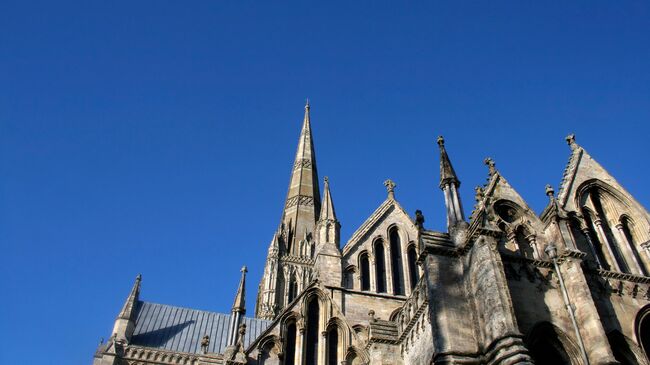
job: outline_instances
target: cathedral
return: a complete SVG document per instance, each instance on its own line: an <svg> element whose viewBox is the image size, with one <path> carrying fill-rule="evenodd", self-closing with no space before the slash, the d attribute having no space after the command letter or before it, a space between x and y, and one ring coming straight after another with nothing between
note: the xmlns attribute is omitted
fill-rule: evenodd
<svg viewBox="0 0 650 365"><path fill-rule="evenodd" d="M333 192L327 179L319 180L309 107L307 103L282 215L275 232L269 232L270 243L252 317L245 304L246 268L242 268L240 283L230 313L218 313L147 302L141 298L141 276L137 278L114 322L110 338L96 348L93 365L214 364L258 365L461 364L465 365L558 364L585 365L606 364L650 364L650 214L572 136L567 137L569 158L557 190L546 184L547 205L538 216L498 170L493 160L486 159L488 182L475 188L475 202L465 211L458 190L461 182L454 169L443 137L437 139L440 168L439 186L445 202L447 231L428 230L422 212L405 212L395 194L395 182L386 180L387 197L347 240L342 243Z"/></svg>

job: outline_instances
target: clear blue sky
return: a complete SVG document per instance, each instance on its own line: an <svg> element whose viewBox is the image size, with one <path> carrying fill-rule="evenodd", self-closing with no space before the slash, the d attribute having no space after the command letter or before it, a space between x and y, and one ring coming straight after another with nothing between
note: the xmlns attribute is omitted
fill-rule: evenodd
<svg viewBox="0 0 650 365"><path fill-rule="evenodd" d="M422 208L428 228L444 228L443 199L438 186L437 135L443 134L460 180L466 209L472 208L473 186L484 183L488 172L481 160L492 155L502 173L538 213L545 206L544 184L558 185L570 151L563 140L569 132L645 206L650 206L648 162L650 122L650 4L646 1L578 1L402 2L100 1L44 1L8 0L0 8L0 276L0 364L21 363L27 353L34 364L89 364L100 337L106 338L137 273L143 273L143 300L215 311L229 311L242 264L249 265L248 311L253 316L255 295L269 241L279 222L306 98L312 101L312 121L320 176L329 176L344 241L386 197L382 182L390 176L398 184L396 196L409 213Z"/></svg>

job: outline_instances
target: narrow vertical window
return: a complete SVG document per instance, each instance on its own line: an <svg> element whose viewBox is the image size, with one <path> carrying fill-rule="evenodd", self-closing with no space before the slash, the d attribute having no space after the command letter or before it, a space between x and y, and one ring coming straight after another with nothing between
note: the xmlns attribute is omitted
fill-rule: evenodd
<svg viewBox="0 0 650 365"><path fill-rule="evenodd" d="M295 363L296 336L296 326L295 322L291 322L287 327L286 332L286 339L285 352L284 359L285 357L284 365L294 365Z"/></svg>
<svg viewBox="0 0 650 365"><path fill-rule="evenodd" d="M389 233L390 253L391 265L393 288L393 293L396 295L404 295L405 291L404 288L403 265L401 254L401 240L397 229L393 228Z"/></svg>
<svg viewBox="0 0 650 365"><path fill-rule="evenodd" d="M306 349L305 354L306 365L318 365L318 353L319 331L319 303L317 297L312 297L307 307L307 321L306 326L307 328L305 345Z"/></svg>
<svg viewBox="0 0 650 365"><path fill-rule="evenodd" d="M296 277L292 275L288 286L288 299L287 304L291 302L296 298L297 294L297 283L295 278Z"/></svg>
<svg viewBox="0 0 650 365"><path fill-rule="evenodd" d="M335 326L328 331L326 340L327 344L327 365L340 365L338 361L338 353L339 341L338 330Z"/></svg>
<svg viewBox="0 0 650 365"><path fill-rule="evenodd" d="M344 280L344 288L349 289L353 289L354 287L354 269L352 268L347 268L344 273L343 282Z"/></svg>
<svg viewBox="0 0 650 365"><path fill-rule="evenodd" d="M360 271L361 290L370 290L370 269L369 260L367 252L360 253L360 267L361 273Z"/></svg>
<svg viewBox="0 0 650 365"><path fill-rule="evenodd" d="M414 289L417 284L419 278L417 264L417 256L416 252L415 245L410 245L407 250L407 254L409 270L409 275L410 279L411 289Z"/></svg>
<svg viewBox="0 0 650 365"><path fill-rule="evenodd" d="M377 240L374 245L375 249L375 259L376 281L376 288L377 292L382 293L386 292L386 274L385 255L384 248L382 240Z"/></svg>

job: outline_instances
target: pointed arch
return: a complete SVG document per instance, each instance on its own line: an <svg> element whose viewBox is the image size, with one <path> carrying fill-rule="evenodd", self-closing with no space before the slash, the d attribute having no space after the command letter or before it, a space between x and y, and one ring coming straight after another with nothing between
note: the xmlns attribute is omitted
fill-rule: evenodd
<svg viewBox="0 0 650 365"><path fill-rule="evenodd" d="M321 319L320 298L316 295L310 295L307 300L306 313L306 321L305 326L306 326L304 346L305 360L306 365L318 365L319 342L320 326Z"/></svg>
<svg viewBox="0 0 650 365"><path fill-rule="evenodd" d="M411 290L415 289L416 286L419 280L418 268L417 263L417 255L416 248L415 244L410 244L407 249L407 257L409 274Z"/></svg>
<svg viewBox="0 0 650 365"><path fill-rule="evenodd" d="M357 271L357 268L353 265L349 265L351 266L346 267L344 271L343 280L343 287L347 289L354 289L354 276Z"/></svg>
<svg viewBox="0 0 650 365"><path fill-rule="evenodd" d="M359 256L360 278L360 287L362 291L370 290L370 265L368 253L367 251L363 251Z"/></svg>
<svg viewBox="0 0 650 365"><path fill-rule="evenodd" d="M380 293L385 293L387 284L386 283L386 261L385 256L384 241L380 238L374 241L374 249L375 265L376 291Z"/></svg>
<svg viewBox="0 0 650 365"><path fill-rule="evenodd" d="M584 365L581 359L579 350L570 338L561 330L549 322L539 322L530 331L525 340L531 356L537 365Z"/></svg>
<svg viewBox="0 0 650 365"><path fill-rule="evenodd" d="M280 358L282 351L282 347L280 339L276 335L271 335L261 340L260 341L258 347L258 356L260 365L280 365Z"/></svg>
<svg viewBox="0 0 650 365"><path fill-rule="evenodd" d="M397 228L394 226L389 229L388 235L389 237L389 244L391 267L391 275L393 287L393 294L398 295L405 295L404 275L401 243L400 233Z"/></svg>
<svg viewBox="0 0 650 365"><path fill-rule="evenodd" d="M615 359L622 365L647 365L648 363L641 349L632 341L617 330L614 330L606 334Z"/></svg>
<svg viewBox="0 0 650 365"><path fill-rule="evenodd" d="M646 358L650 359L650 303L641 309L638 313L635 320L635 329L637 340L637 342L645 354Z"/></svg>

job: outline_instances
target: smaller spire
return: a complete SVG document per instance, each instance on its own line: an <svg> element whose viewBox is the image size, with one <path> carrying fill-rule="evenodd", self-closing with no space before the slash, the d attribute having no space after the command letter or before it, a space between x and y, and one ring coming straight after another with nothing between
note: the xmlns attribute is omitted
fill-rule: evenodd
<svg viewBox="0 0 650 365"><path fill-rule="evenodd" d="M138 274L135 280L135 282L127 299L119 315L118 314L118 319L124 319L128 320L132 318L133 313L136 304L139 299L139 295L140 291L142 275Z"/></svg>
<svg viewBox="0 0 650 365"><path fill-rule="evenodd" d="M440 188L444 190L444 186L449 184L453 184L457 187L460 187L460 182L457 177L447 153L444 144L445 142L443 136L439 136L437 139L437 144L439 145L440 153Z"/></svg>
<svg viewBox="0 0 650 365"><path fill-rule="evenodd" d="M240 271L242 273L238 289L235 298L232 309L233 313L236 311L242 313L242 315L246 313L245 304L245 280L247 271L248 271L246 266L243 266Z"/></svg>
<svg viewBox="0 0 650 365"><path fill-rule="evenodd" d="M329 187L329 181L328 177L324 177L324 185L323 202L321 208L320 214L319 221L324 221L328 220L333 221L337 221L333 202Z"/></svg>
<svg viewBox="0 0 650 365"><path fill-rule="evenodd" d="M384 184L387 190L388 194L388 198L393 199L394 199L394 191L396 186L398 186L390 179L386 179L388 180L385 180Z"/></svg>

